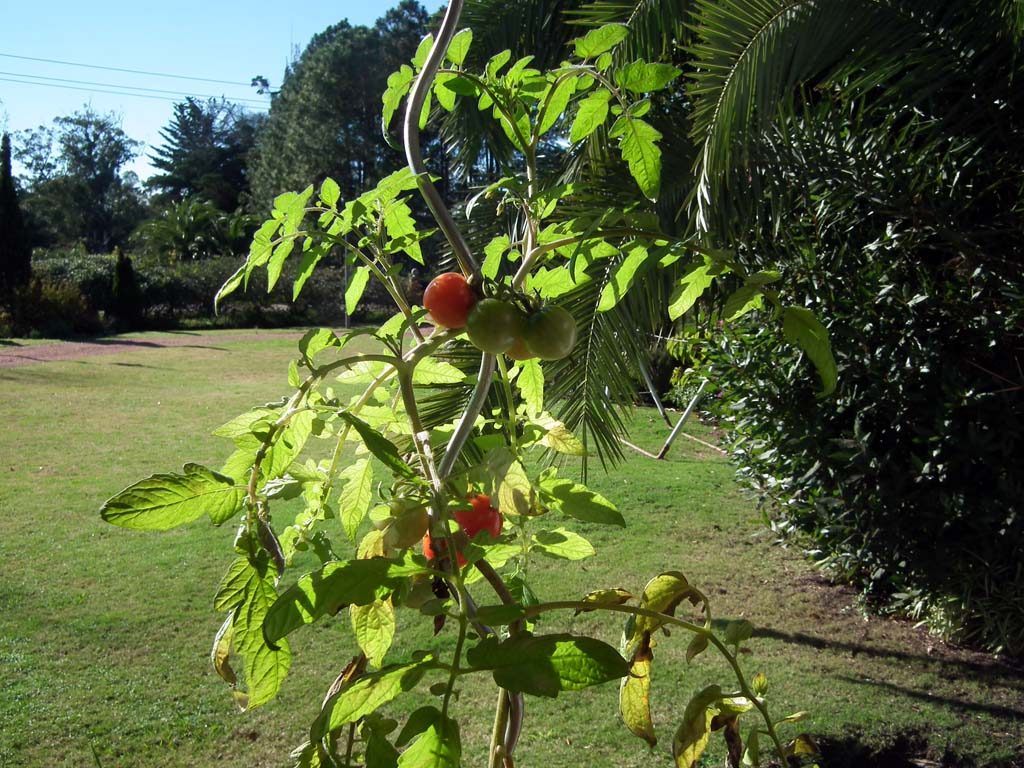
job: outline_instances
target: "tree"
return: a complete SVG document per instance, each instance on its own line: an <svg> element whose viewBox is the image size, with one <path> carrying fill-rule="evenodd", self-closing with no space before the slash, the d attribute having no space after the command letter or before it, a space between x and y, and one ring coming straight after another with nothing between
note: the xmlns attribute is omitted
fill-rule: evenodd
<svg viewBox="0 0 1024 768"><path fill-rule="evenodd" d="M155 202L179 202L186 198L195 196L208 200L223 212L235 211L249 190L249 155L255 144L257 134L264 120L263 116L251 113L225 100L200 101L190 97L184 102L176 104L170 124L160 131L165 143L151 155L153 166L161 172L147 179L146 186L156 191Z"/></svg>
<svg viewBox="0 0 1024 768"><path fill-rule="evenodd" d="M41 127L26 134L23 145L16 153L33 175L28 178L26 204L35 226L35 238L39 243L64 245L81 242L92 252L105 252L125 241L145 211L136 175L123 172L124 166L137 156L139 142L129 138L120 127L120 119L113 113L99 114L86 105L79 113L54 119L54 128Z"/></svg>
<svg viewBox="0 0 1024 768"><path fill-rule="evenodd" d="M370 28L341 22L314 36L299 58L287 68L280 91L274 95L266 125L259 134L251 177L257 204L264 210L280 190L319 182L331 175L348 196L397 168L399 158L380 141L381 95L389 74L411 56L426 30L428 15L415 0L405 0Z"/></svg>
<svg viewBox="0 0 1024 768"><path fill-rule="evenodd" d="M4 132L0 146L0 294L8 292L21 285L27 283L31 275L31 247L12 172L11 155L11 144L9 135Z"/></svg>

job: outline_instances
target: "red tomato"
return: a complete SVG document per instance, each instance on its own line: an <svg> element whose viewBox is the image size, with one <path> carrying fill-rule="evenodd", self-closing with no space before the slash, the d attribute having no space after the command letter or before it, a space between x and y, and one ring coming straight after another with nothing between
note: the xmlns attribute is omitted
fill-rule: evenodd
<svg viewBox="0 0 1024 768"><path fill-rule="evenodd" d="M501 533L503 521L501 513L491 505L489 495L479 494L468 499L471 506L469 510L458 510L453 514L456 520L468 538L473 539L480 531L485 531L493 538L497 538ZM440 551L443 555L444 549L444 541L435 550L433 540L428 532L422 539L423 552L428 560L434 560ZM456 552L459 567L465 566L467 562L461 552Z"/></svg>
<svg viewBox="0 0 1024 768"><path fill-rule="evenodd" d="M477 296L461 273L443 273L430 282L424 292L423 304L435 324L450 329L456 329L464 327L471 310L477 302Z"/></svg>
<svg viewBox="0 0 1024 768"><path fill-rule="evenodd" d="M442 541L438 547L438 552L434 550L432 538L429 532L423 536L422 545L423 553L427 560L431 561L435 560L439 552L442 553L444 552L445 543ZM467 562L461 552L456 552L457 560L459 568L465 566Z"/></svg>
<svg viewBox="0 0 1024 768"><path fill-rule="evenodd" d="M473 539L478 532L485 531L493 538L497 538L501 534L503 520L500 512L492 506L489 496L482 494L478 494L469 499L472 508L468 510L459 510L454 513L454 517L469 539Z"/></svg>

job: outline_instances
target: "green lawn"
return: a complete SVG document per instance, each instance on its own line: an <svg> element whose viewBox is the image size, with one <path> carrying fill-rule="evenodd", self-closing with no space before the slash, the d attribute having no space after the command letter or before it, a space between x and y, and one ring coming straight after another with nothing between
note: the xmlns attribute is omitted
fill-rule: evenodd
<svg viewBox="0 0 1024 768"><path fill-rule="evenodd" d="M203 332L191 345L0 369L0 473L0 766L284 766L318 708L325 688L354 651L345 614L295 633L293 669L279 700L253 713L240 714L208 664L209 645L221 618L212 609L212 594L228 561L233 530L197 524L161 535L131 532L103 524L96 511L106 497L143 476L194 461L219 467L230 446L209 431L239 412L287 393L286 366L295 344L287 335L269 333L264 341L231 340L229 332ZM690 441L680 440L664 463L636 456L612 475L592 478L592 486L618 503L629 524L625 533L577 524L599 550L596 558L566 567L538 562L532 578L542 599L573 598L602 585L640 590L647 578L663 570L681 569L709 595L717 617L746 617L759 628L742 662L748 672L765 671L775 713L809 710L814 718L800 726L817 735L830 754L828 765L909 765L905 758L922 756L956 765L1024 765L1024 679L981 655L947 649L907 624L862 616L849 592L827 586L796 552L774 545L754 506L735 485L728 464ZM616 685L529 703L518 766L669 766L666 750L687 695L711 682L729 682L721 665L707 653L688 667L684 659L686 637L662 638L655 652L655 716L661 738L654 757L616 721ZM462 721L467 765L480 765L490 724L491 689L483 685L464 689L454 712ZM435 641L419 616L403 616L394 659L415 647L448 647L450 629ZM546 621L539 629L587 627L617 645L620 624L587 616ZM635 419L635 441L655 448L666 427L647 411ZM426 691L408 701L427 701Z"/></svg>

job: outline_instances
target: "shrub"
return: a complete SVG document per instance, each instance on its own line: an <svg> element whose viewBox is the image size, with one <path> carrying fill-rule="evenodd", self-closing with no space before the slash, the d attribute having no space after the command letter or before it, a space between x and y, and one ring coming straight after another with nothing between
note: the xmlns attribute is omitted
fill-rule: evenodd
<svg viewBox="0 0 1024 768"><path fill-rule="evenodd" d="M7 319L0 317L0 325L8 325L11 336L64 337L95 334L103 329L98 315L76 284L35 277L27 285L15 290L12 295Z"/></svg>
<svg viewBox="0 0 1024 768"><path fill-rule="evenodd" d="M713 411L732 429L731 448L742 477L761 493L778 530L808 536L812 554L838 575L858 583L871 602L925 620L947 636L1017 653L1024 653L1024 568L1020 558L1024 529L1024 409L1020 357L1024 342L1024 311L1020 245L1001 218L1007 209L997 201L1017 184L974 145L925 143L909 129L906 143L879 157L877 135L866 137L863 145L811 136L796 142L791 164L776 164L778 182L807 197L792 203L784 230L754 233L740 258L764 258L783 267L784 300L803 301L829 322L839 368L839 388L835 398L818 399L802 358L775 333L758 325L756 312L716 346L707 346L702 370L723 393ZM820 178L808 181L802 163L815 163ZM880 178L881 166L893 171Z"/></svg>

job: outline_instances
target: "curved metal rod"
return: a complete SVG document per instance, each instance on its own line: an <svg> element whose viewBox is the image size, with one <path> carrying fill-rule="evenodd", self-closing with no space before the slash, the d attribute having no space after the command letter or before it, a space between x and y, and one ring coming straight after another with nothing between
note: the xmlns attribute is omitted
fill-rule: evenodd
<svg viewBox="0 0 1024 768"><path fill-rule="evenodd" d="M419 118L429 90L456 30L465 0L450 0L448 7L433 45L408 99L403 126L403 139L408 165L416 176L420 190L442 232L451 245L457 262L465 275L480 280L479 268L463 236L429 176L421 153L419 130Z"/></svg>
<svg viewBox="0 0 1024 768"><path fill-rule="evenodd" d="M439 465L438 473L442 481L446 480L451 472L457 459L469 437L486 400L493 378L496 361L495 355L484 353L481 358L481 363L477 382L466 408L447 446L445 454Z"/></svg>

